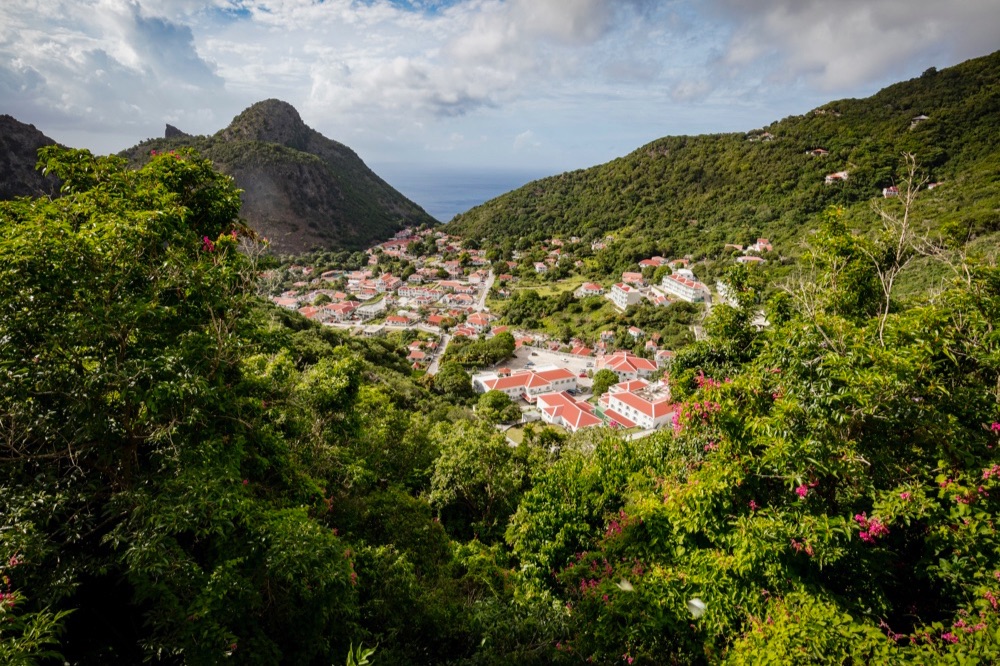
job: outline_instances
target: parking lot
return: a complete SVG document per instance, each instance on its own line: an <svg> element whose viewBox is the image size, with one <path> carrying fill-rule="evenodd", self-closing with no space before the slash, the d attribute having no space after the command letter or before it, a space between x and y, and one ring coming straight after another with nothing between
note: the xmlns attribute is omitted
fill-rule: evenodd
<svg viewBox="0 0 1000 666"><path fill-rule="evenodd" d="M516 349L514 357L500 363L495 367L507 367L513 370L522 369L533 369L538 367L551 366L564 367L576 374L579 387L583 390L589 390L592 384L591 378L578 376L581 374L585 374L589 371L594 371L595 358L591 357L583 357L527 347Z"/></svg>

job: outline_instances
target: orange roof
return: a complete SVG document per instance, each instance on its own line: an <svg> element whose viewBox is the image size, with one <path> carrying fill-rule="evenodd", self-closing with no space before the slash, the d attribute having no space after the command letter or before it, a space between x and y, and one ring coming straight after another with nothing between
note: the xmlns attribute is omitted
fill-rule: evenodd
<svg viewBox="0 0 1000 666"><path fill-rule="evenodd" d="M644 414L655 419L664 416L675 410L667 397L656 401L650 401L634 393L626 392L613 394L612 399L616 399Z"/></svg>
<svg viewBox="0 0 1000 666"><path fill-rule="evenodd" d="M634 427L636 424L625 416L611 409L605 409L604 415L609 421L609 425L611 421L616 422L626 428Z"/></svg>

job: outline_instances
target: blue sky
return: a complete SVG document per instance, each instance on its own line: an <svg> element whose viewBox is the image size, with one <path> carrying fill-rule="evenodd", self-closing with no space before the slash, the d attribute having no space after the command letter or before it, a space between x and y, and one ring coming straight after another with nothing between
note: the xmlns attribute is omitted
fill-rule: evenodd
<svg viewBox="0 0 1000 666"><path fill-rule="evenodd" d="M664 135L748 130L839 98L866 96L892 82L916 76L929 67L944 67L1000 49L1000 3L995 0L700 0L48 0L4 0L0 5L0 111L37 127L57 141L102 152L114 152L161 133L166 122L192 134L215 133L252 102L275 97L292 103L311 127L354 148L373 168L499 168L552 173L605 162Z"/></svg>

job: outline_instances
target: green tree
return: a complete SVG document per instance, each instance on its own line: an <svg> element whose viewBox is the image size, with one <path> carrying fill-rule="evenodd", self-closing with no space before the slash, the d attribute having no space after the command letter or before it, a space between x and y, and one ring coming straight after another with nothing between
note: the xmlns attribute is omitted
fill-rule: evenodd
<svg viewBox="0 0 1000 666"><path fill-rule="evenodd" d="M520 419L521 412L517 405L504 392L490 390L481 395L477 404L477 415L485 422L491 424L506 423Z"/></svg>
<svg viewBox="0 0 1000 666"><path fill-rule="evenodd" d="M619 383L619 379L616 373L611 370L605 368L597 371L593 377L593 395L599 396L607 392L609 388L615 384Z"/></svg>
<svg viewBox="0 0 1000 666"><path fill-rule="evenodd" d="M464 401L473 397L474 393L469 375L458 362L449 361L441 364L438 373L434 375L433 384L436 391L454 400Z"/></svg>

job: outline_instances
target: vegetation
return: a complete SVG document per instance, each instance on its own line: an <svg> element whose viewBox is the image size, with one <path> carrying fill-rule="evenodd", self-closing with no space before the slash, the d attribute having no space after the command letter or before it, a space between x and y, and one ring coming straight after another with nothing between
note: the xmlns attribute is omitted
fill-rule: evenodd
<svg viewBox="0 0 1000 666"><path fill-rule="evenodd" d="M927 663L984 664L1000 662L1000 392L1000 268L961 225L926 224L923 181L914 163L897 176L902 196L867 213L863 233L855 232L859 211L828 208L789 278L769 291L765 273L737 268L726 274L733 304L717 304L704 324L705 338L677 352L669 380L677 410L672 427L635 441L595 428L571 436L541 424L524 424L516 448L493 425L510 407L495 396L479 398L477 417L466 408L475 399L464 367L448 360L426 386L413 382L399 340L356 340L260 302L253 294L259 269L253 234L238 220L239 191L194 154L161 155L134 171L122 159L53 147L42 152L42 165L64 183L65 196L0 203L0 596L0 658L8 663L307 664L397 664ZM903 291L902 276L923 262L949 278L930 295ZM771 324L759 331L752 322L761 308ZM531 317L542 296L518 304Z"/></svg>
<svg viewBox="0 0 1000 666"><path fill-rule="evenodd" d="M227 127L211 136L192 136L181 133L165 138L147 140L124 152L134 167L144 164L155 154L192 148L212 161L217 169L232 176L244 191L242 213L254 229L270 240L274 252L299 253L327 250L363 250L374 241L383 240L407 225L435 224L433 219L372 172L349 147L324 137L305 125L294 108L277 100L265 100L246 109Z"/></svg>
<svg viewBox="0 0 1000 666"><path fill-rule="evenodd" d="M943 227L957 229L969 239L996 232L1000 226L996 211L1000 204L996 178L1000 148L1000 52L944 70L930 70L917 79L893 85L868 98L835 101L803 116L789 117L751 133L664 137L607 164L536 181L457 216L446 228L450 232L503 245L518 237L526 249L547 238L579 236L588 252L580 254L597 275L609 276L633 269L638 260L652 256L692 255L695 259L723 257L725 243L752 244L757 237L766 236L786 253L793 253L819 213L831 205L844 206L850 226L865 220L869 200L894 183L905 153L912 153L941 187L922 199L916 214ZM825 174L847 170L847 182L824 185ZM607 248L588 255L590 242L613 236ZM808 154L819 147L829 152L821 156ZM918 115L927 115L929 120L913 123Z"/></svg>

